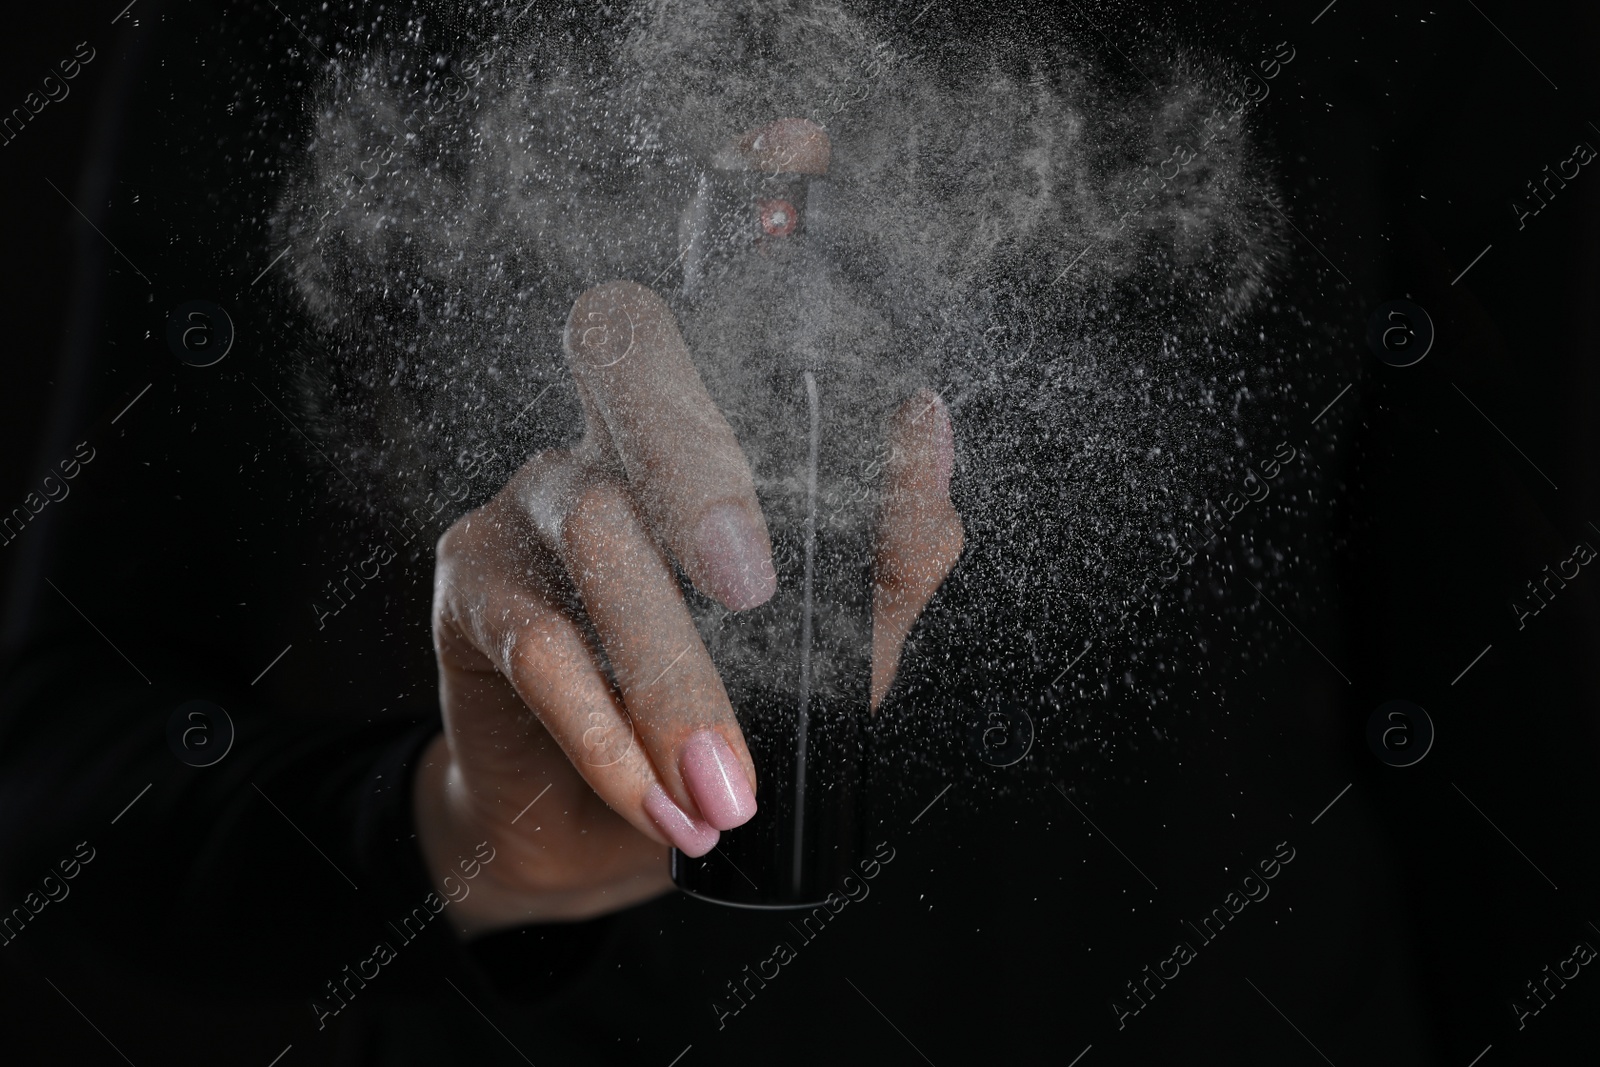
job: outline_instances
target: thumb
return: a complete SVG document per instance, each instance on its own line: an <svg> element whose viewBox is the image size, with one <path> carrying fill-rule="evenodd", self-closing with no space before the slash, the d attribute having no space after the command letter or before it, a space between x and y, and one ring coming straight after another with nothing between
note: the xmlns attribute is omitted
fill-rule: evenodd
<svg viewBox="0 0 1600 1067"><path fill-rule="evenodd" d="M890 449L878 526L874 592L871 703L873 710L881 703L894 678L903 646L910 629L956 563L964 544L964 528L949 496L954 454L953 428L946 405L936 393L924 388L907 400L890 420L888 445Z"/></svg>

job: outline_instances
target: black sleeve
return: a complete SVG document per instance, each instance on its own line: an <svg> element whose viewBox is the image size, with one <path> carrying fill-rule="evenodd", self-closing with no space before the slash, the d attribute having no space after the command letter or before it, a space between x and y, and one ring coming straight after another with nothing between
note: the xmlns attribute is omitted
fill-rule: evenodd
<svg viewBox="0 0 1600 1067"><path fill-rule="evenodd" d="M4 901L12 906L3 935L11 949L55 951L63 939L77 951L135 959L179 985L279 996L297 989L310 998L343 966L369 956L375 943L400 937L388 925L420 909L431 920L406 948L411 956L427 955L443 967L457 946L437 908L443 892L431 885L414 840L410 783L414 760L439 727L438 719L375 721L282 712L231 701L231 756L209 767L186 766L167 744L167 721L186 693L86 678L74 667L82 652L70 643L26 656L6 678L0 761L0 807L7 812L0 852L8 857ZM214 745L223 743L224 725L213 720Z"/></svg>
<svg viewBox="0 0 1600 1067"><path fill-rule="evenodd" d="M208 768L181 763L167 737L167 719L185 702L173 691L86 678L74 667L82 652L69 642L24 656L5 676L0 743L0 844L6 863L0 942L17 960L45 973L64 955L192 994L304 1001L306 1025L317 1030L348 1008L439 996L450 977L462 988L529 1005L550 995L605 941L606 922L541 926L542 954L533 958L513 932L464 942L451 930L449 897L429 876L415 841L411 786L417 758L440 728L439 716L377 720L255 709L241 699L229 715L237 732L228 756ZM451 892L472 887L464 877Z"/></svg>

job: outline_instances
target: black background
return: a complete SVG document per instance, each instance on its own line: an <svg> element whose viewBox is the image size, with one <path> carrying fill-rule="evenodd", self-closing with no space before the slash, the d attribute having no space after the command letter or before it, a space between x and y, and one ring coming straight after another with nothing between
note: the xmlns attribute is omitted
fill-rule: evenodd
<svg viewBox="0 0 1600 1067"><path fill-rule="evenodd" d="M364 1046L376 1062L451 1061L544 1062L729 1062L961 1063L1002 1058L1079 1062L1440 1063L1546 1063L1593 1058L1600 979L1587 968L1521 1030L1509 1002L1581 939L1600 946L1600 876L1595 847L1597 580L1586 570L1521 630L1508 604L1579 541L1600 544L1594 433L1599 180L1586 169L1520 231L1510 202L1580 139L1596 146L1595 12L1506 5L1337 3L1199 11L1128 6L1085 13L1114 63L1171 39L1193 39L1248 62L1287 39L1297 51L1262 110L1296 233L1294 283L1332 312L1333 361L1305 369L1297 444L1322 472L1305 507L1261 516L1260 537L1317 545L1261 593L1204 557L1188 580L1219 591L1190 611L1211 657L1186 669L1216 681L1217 706L1168 709L1170 741L1133 719L1115 754L1058 774L1072 801L1040 780L976 763L944 777L919 769L881 832L897 852L866 901L851 906L722 1031L709 1005L724 983L792 937L775 917L731 914L672 897L627 916L609 950L543 1015L486 1006L503 1036L441 983L436 998L371 1007L320 1035L307 1026L306 1000L322 972L278 983L270 946L218 946L215 984L200 991L135 958L109 969L68 953L2 969L0 1048L80 1064L166 1062L243 1062L340 1062ZM287 395L280 329L259 218L274 190L218 186L215 153L244 152L294 124L292 94L312 67L296 57L234 113L223 38L286 54L307 47L274 6L139 3L114 24L121 3L29 7L10 18L0 104L8 109L86 38L98 58L0 154L7 212L5 380L0 506L11 507L86 436L104 455L1 556L9 592L8 643L42 615L68 620L46 575L150 675L262 709L422 715L431 697L426 560L412 560L314 635L307 592L356 557L338 477L262 399ZM1216 942L1120 1031L1110 1002L1152 965L1282 840L1296 857ZM161 339L170 308L197 297L227 305L240 333L229 360L207 371L178 366ZM1370 309L1403 296L1427 308L1439 333L1428 359L1404 370L1382 365L1364 343ZM1366 746L1367 715L1396 696L1427 707L1439 736L1418 766L1387 768ZM1037 12L933 5L916 32L958 34L996 23L1032 30ZM215 587L215 617L140 628L167 588ZM83 625L78 670L135 685L128 663ZM282 847L310 906L337 889L314 856ZM509 974L538 956L516 932L485 948ZM417 1015L433 1020L442 1045L407 1041ZM263 691L243 686L287 644ZM114 814L122 796L61 801ZM153 388L113 427L108 422L149 382Z"/></svg>

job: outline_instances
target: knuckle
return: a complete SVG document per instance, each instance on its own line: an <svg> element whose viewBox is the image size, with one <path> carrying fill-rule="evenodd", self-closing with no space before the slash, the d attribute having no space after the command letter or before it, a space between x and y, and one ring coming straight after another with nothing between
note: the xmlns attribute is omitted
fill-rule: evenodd
<svg viewBox="0 0 1600 1067"><path fill-rule="evenodd" d="M582 464L567 450L550 450L533 457L517 473L504 491L516 510L525 515L546 545L554 544L559 537L565 516L570 510L575 491L580 489L584 480Z"/></svg>
<svg viewBox="0 0 1600 1067"><path fill-rule="evenodd" d="M435 554L436 566L447 566L463 554L467 543L471 536L472 519L479 513L475 511L462 516L441 534L435 543Z"/></svg>
<svg viewBox="0 0 1600 1067"><path fill-rule="evenodd" d="M596 477L575 491L561 527L560 535L563 547L570 551L576 550L600 537L609 531L633 524L636 520L629 500L623 487L609 477Z"/></svg>
<svg viewBox="0 0 1600 1067"><path fill-rule="evenodd" d="M449 606L448 591L454 583L459 561L465 556L464 542L470 534L463 518L444 532L437 540L435 546L434 589L433 605L435 618L448 614Z"/></svg>
<svg viewBox="0 0 1600 1067"><path fill-rule="evenodd" d="M451 587L461 581L464 574L470 572L474 559L481 557L485 541L491 536L494 521L486 511L487 505L462 516L441 534L435 544L435 612L446 599L446 594Z"/></svg>

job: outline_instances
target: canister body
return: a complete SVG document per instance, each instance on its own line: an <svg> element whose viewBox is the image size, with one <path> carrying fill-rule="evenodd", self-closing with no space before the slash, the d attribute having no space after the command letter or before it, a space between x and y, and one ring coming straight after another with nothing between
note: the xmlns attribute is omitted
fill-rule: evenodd
<svg viewBox="0 0 1600 1067"><path fill-rule="evenodd" d="M874 468L863 464L860 438L830 434L828 382L809 371L797 376L788 426L766 429L768 463L756 471L756 486L771 536L779 589L768 603L746 612L707 611L703 599L696 613L702 635L727 689L757 770L757 813L751 821L724 834L715 850L697 859L672 851L671 872L676 885L693 895L740 907L798 907L818 903L835 891L860 857L867 817L861 772L870 694ZM791 438L772 448L774 438Z"/></svg>

